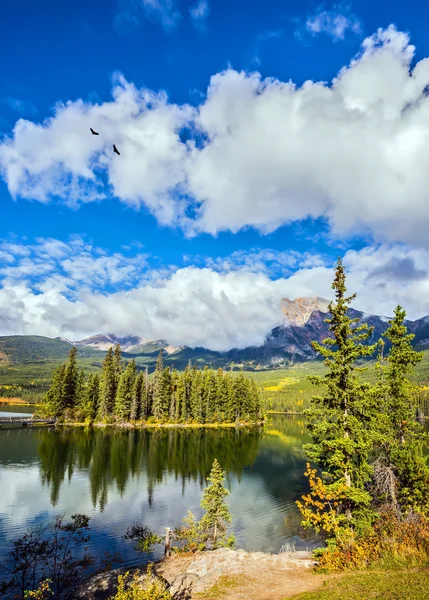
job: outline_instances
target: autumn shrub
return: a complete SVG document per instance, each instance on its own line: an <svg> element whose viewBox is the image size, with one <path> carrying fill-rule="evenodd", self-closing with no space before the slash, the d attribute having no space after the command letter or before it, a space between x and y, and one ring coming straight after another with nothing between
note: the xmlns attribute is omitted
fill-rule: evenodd
<svg viewBox="0 0 429 600"><path fill-rule="evenodd" d="M412 513L401 515L391 509L381 510L375 523L359 534L350 529L342 532L334 538L328 540L325 548L316 551L315 555L318 560L317 570L324 572L335 572L347 570L373 568L387 568L410 567L429 564L429 519L422 514Z"/></svg>

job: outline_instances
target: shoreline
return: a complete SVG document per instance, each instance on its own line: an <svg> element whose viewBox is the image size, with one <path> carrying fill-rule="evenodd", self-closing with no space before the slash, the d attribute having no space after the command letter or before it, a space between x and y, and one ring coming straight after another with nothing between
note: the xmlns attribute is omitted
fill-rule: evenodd
<svg viewBox="0 0 429 600"><path fill-rule="evenodd" d="M198 429L209 428L213 429L234 428L246 428L260 426L265 424L265 420L253 423L242 422L236 423L208 423L204 424L194 423L153 423L137 422L133 423L129 422L125 423L106 423L94 422L90 423L80 422L64 422L56 423L56 426L63 427L91 427L129 429L138 429L155 428Z"/></svg>
<svg viewBox="0 0 429 600"><path fill-rule="evenodd" d="M27 406L37 407L42 405L40 404L27 402L19 398L10 398L0 397L0 405L4 404L5 405Z"/></svg>

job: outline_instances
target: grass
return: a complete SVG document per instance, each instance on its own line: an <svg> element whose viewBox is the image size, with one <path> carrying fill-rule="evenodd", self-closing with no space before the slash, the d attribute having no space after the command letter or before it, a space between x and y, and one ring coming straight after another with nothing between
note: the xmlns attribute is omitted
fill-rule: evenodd
<svg viewBox="0 0 429 600"><path fill-rule="evenodd" d="M240 583L240 577L238 576L234 577L222 576L215 585L208 590L204 592L197 593L194 597L199 600L214 600L221 596L225 596L226 592L227 592L237 587Z"/></svg>
<svg viewBox="0 0 429 600"><path fill-rule="evenodd" d="M427 600L429 596L429 569L415 569L404 571L359 572L326 580L320 590L313 592L296 595L291 600L396 600Z"/></svg>

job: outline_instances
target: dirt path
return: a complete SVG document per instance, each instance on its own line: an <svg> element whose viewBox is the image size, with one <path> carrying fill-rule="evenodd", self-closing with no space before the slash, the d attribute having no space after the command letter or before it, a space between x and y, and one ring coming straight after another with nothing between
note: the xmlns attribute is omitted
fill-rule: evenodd
<svg viewBox="0 0 429 600"><path fill-rule="evenodd" d="M328 577L314 574L311 569L312 563L307 553L295 553L275 555L221 549L213 552L198 553L193 555L179 555L166 560L157 570L171 585L171 591L173 596L186 590L191 591L192 598L196 600L282 600L303 592L312 591L320 587Z"/></svg>

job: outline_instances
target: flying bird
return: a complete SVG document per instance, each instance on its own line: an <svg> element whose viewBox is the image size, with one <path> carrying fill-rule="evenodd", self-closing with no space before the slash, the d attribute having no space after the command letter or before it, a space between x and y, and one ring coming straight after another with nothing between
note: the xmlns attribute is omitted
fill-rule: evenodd
<svg viewBox="0 0 429 600"><path fill-rule="evenodd" d="M90 127L90 132L91 130L92 135L99 135L99 133L94 130Z"/></svg>
<svg viewBox="0 0 429 600"><path fill-rule="evenodd" d="M116 147L116 145L113 145L113 149L116 154L120 155L120 153Z"/></svg>

